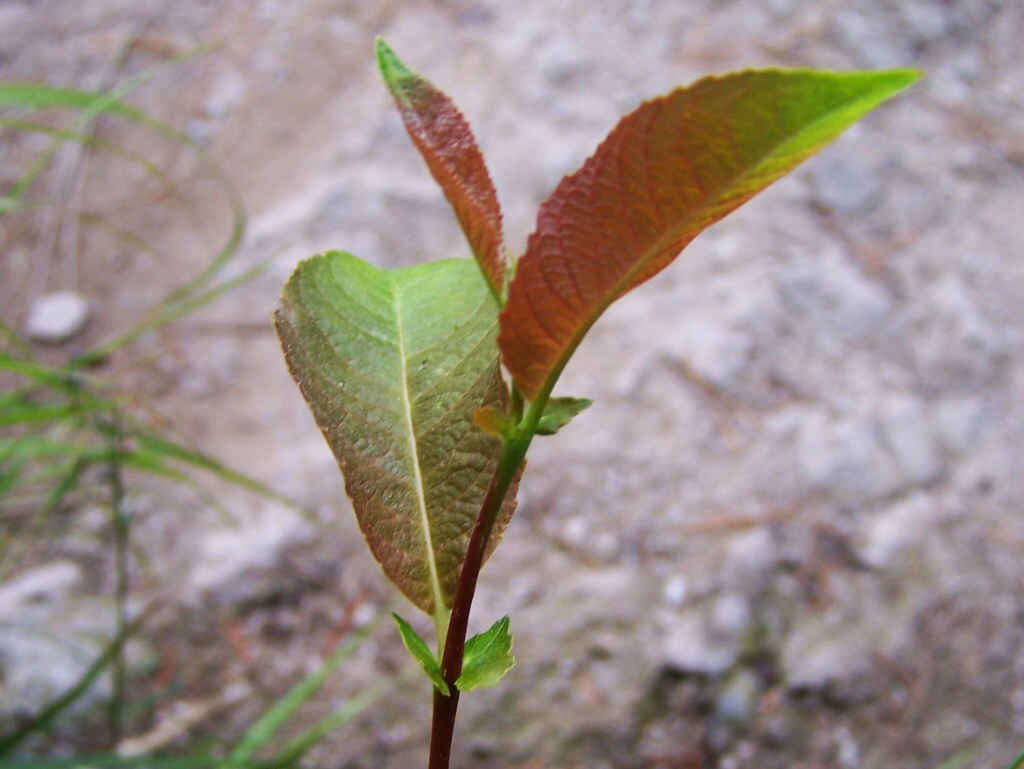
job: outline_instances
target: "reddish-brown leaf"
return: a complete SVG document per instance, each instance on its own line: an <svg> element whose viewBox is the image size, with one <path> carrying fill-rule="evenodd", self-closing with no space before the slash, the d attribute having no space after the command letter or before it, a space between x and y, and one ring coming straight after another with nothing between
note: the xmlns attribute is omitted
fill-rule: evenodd
<svg viewBox="0 0 1024 769"><path fill-rule="evenodd" d="M699 233L811 155L874 106L917 79L917 72L840 73L764 70L706 78L643 105L621 121L578 172L564 179L540 209L536 228L517 267L500 320L499 342L504 362L524 394L531 399L552 385L584 334L612 301L664 268Z"/></svg>
<svg viewBox="0 0 1024 769"><path fill-rule="evenodd" d="M384 41L378 37L376 50L379 68L400 112L408 133L452 207L474 254L495 296L501 303L505 292L506 261L502 231L502 217L495 190L483 159L467 121L449 98L424 78L406 67Z"/></svg>

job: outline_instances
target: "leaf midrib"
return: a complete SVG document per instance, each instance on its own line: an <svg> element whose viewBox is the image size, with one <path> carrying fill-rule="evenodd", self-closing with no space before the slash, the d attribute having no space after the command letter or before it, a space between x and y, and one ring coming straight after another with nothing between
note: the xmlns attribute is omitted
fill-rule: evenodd
<svg viewBox="0 0 1024 769"><path fill-rule="evenodd" d="M410 393L403 314L401 306L401 289L398 281L392 280L391 284L396 323L399 359L401 372L401 395L410 455L412 461L414 482L420 516L419 520L424 542L432 595L434 604L433 609L435 623L441 626L445 609L434 551L426 502L424 484L420 466L418 446L414 429Z"/></svg>

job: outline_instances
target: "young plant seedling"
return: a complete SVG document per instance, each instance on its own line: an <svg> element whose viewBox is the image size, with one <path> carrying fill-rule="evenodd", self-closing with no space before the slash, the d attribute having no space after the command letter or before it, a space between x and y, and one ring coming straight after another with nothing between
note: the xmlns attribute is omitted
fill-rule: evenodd
<svg viewBox="0 0 1024 769"><path fill-rule="evenodd" d="M434 711L429 768L447 769L460 693L496 684L513 665L508 617L466 642L467 622L479 572L511 518L524 457L535 435L553 435L591 402L582 398L551 397L561 372L589 329L612 302L668 265L693 238L824 146L863 115L919 78L912 70L837 73L806 70L752 70L706 78L645 103L623 118L578 172L564 178L540 208L535 229L517 263L507 260L496 193L467 122L448 97L406 66L380 38L375 49L381 73L413 141L454 210L474 256L383 271L346 252L327 252L302 262L286 284L275 320L286 361L337 459L361 530L385 573L415 606L434 618L440 659L403 619L396 617L403 642L434 685Z"/></svg>

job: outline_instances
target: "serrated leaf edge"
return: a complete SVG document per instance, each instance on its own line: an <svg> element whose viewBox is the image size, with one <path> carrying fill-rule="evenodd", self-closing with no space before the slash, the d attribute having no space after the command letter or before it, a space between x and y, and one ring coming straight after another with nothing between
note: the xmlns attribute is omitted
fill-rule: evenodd
<svg viewBox="0 0 1024 769"><path fill-rule="evenodd" d="M510 620L508 614L493 624L488 630L473 636L465 643L464 666L461 674L454 684L459 691L471 691L477 688L485 688L496 685L516 664L517 660L511 653L514 640L509 630ZM497 676L493 682L467 687L466 682L467 675L474 672L474 667L471 660L466 664L469 652L474 643L491 635L493 640L485 646L481 652L477 652L478 657L485 658L485 651L496 644L502 643L507 637L508 641L507 648L503 649L503 654L508 657L509 663Z"/></svg>

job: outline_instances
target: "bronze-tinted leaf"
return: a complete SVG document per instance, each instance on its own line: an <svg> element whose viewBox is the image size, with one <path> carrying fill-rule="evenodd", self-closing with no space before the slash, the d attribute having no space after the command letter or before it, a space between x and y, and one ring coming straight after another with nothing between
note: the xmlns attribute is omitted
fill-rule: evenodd
<svg viewBox="0 0 1024 769"><path fill-rule="evenodd" d="M378 37L376 49L379 68L400 112L409 135L452 206L472 250L498 301L505 299L506 261L502 231L502 217L495 190L468 123L452 101L426 79L406 67L384 41Z"/></svg>
<svg viewBox="0 0 1024 769"><path fill-rule="evenodd" d="M709 77L642 105L622 120L577 173L564 179L540 209L536 227L518 264L500 320L499 342L504 363L529 399L550 388L585 333L612 301L664 268L698 234L815 152L865 113L918 78L918 73L909 70L863 73L764 70Z"/></svg>

